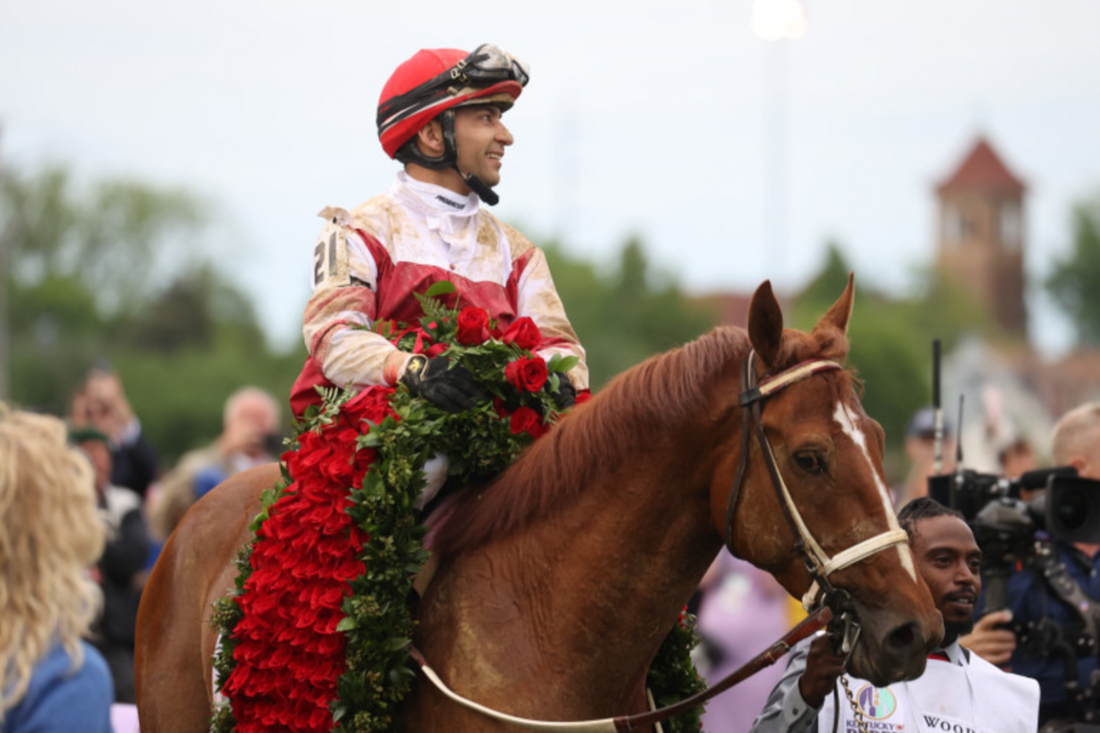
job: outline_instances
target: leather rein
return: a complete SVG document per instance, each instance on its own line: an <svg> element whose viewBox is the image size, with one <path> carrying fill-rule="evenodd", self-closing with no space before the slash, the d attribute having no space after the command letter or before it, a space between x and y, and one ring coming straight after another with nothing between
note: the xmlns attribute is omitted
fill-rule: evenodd
<svg viewBox="0 0 1100 733"><path fill-rule="evenodd" d="M732 533L737 504L745 478L750 447L750 425L757 439L786 521L797 538L796 547L806 563L813 582L802 600L807 612L816 607L808 617L762 653L709 688L667 707L633 715L595 720L569 722L543 721L516 717L489 708L459 695L447 686L413 645L409 654L427 678L447 697L463 706L492 718L531 730L574 733L619 733L653 725L694 708L777 661L796 643L812 635L834 621L834 607L844 622L843 647L849 653L858 639L859 630L847 593L834 587L828 579L831 574L885 549L908 541L906 533L899 529L882 533L829 557L809 531L780 473L761 421L762 403L764 399L790 385L822 372L842 368L840 364L827 360L814 360L803 362L758 382L755 367L755 351L751 351L743 364L742 381L744 389L738 398L743 411L741 449L727 508L724 531L726 547L732 552Z"/></svg>

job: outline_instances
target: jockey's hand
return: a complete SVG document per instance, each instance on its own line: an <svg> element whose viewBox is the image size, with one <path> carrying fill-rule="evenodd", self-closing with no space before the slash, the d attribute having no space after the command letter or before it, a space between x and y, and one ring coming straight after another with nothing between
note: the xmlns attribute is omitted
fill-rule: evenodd
<svg viewBox="0 0 1100 733"><path fill-rule="evenodd" d="M816 709L820 709L826 695L832 692L838 677L843 673L846 656L836 652L828 635L822 634L812 641L809 649L806 668L799 681L799 689L804 701Z"/></svg>
<svg viewBox="0 0 1100 733"><path fill-rule="evenodd" d="M430 359L420 354L411 357L401 380L414 396L421 396L443 410L450 412L459 412L472 408L477 401L486 399L486 395L477 384L472 374L459 364L451 364L447 358L441 356Z"/></svg>
<svg viewBox="0 0 1100 733"><path fill-rule="evenodd" d="M576 389L568 375L562 373L558 374L559 384L557 391L550 392L555 404L559 411L567 409L573 406L576 401Z"/></svg>

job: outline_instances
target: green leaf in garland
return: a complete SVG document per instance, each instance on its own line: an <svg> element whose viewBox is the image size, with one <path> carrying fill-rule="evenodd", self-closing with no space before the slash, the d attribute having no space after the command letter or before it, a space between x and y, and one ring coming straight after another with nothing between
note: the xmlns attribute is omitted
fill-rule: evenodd
<svg viewBox="0 0 1100 733"><path fill-rule="evenodd" d="M448 294L455 292L457 289L453 282L446 280L442 280L435 283L425 291L424 296L430 298Z"/></svg>
<svg viewBox="0 0 1100 733"><path fill-rule="evenodd" d="M579 363L579 357L571 355L565 356L559 353L554 355L547 364L548 371L553 372L567 372Z"/></svg>

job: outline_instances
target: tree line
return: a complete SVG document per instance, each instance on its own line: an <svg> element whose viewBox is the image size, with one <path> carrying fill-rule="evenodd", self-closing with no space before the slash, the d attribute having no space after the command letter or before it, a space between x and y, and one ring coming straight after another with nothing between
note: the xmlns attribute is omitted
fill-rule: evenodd
<svg viewBox="0 0 1100 733"><path fill-rule="evenodd" d="M241 385L254 384L285 398L305 358L304 346L279 351L269 343L251 299L211 258L212 206L189 191L128 180L103 180L79 187L68 169L56 166L30 172L0 170L0 397L23 406L64 415L73 390L91 366L109 366L119 373L148 436L168 460L218 435L224 398ZM899 297L875 291L873 279L844 258L839 243L827 243L820 271L800 292L785 294L787 325L808 329L842 291L849 271L857 272L857 301L850 327L851 361L862 378L864 407L885 426L890 455L897 458L908 417L930 399L930 343L939 337L948 349L964 332L997 333L992 321L966 292L925 271L913 296ZM641 236L623 242L615 262L606 267L572 256L559 242L543 241L558 290L586 350L594 388L643 359L693 339L718 323L715 308L683 291L673 274L656 271L648 262ZM1100 201L1100 196L1074 208L1072 249L1055 266L1046 287L1073 321L1082 344L1100 343Z"/></svg>

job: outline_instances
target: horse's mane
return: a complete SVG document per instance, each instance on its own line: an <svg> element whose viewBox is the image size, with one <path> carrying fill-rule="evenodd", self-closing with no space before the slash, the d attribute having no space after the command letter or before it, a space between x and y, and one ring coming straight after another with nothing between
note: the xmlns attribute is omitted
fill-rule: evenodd
<svg viewBox="0 0 1100 733"><path fill-rule="evenodd" d="M519 531L536 518L583 492L601 465L606 465L609 456L635 455L653 440L654 434L669 422L705 408L706 386L736 357L747 351L747 337L742 329L719 328L679 348L652 357L617 376L589 402L576 408L548 433L525 451L516 463L484 489L463 491L439 510L430 542L434 551L446 553L480 545L492 538Z"/></svg>
<svg viewBox="0 0 1100 733"><path fill-rule="evenodd" d="M745 329L725 326L716 329L686 345L652 357L617 376L588 403L574 409L558 425L524 452L516 463L485 488L462 491L443 505L432 519L431 549L446 554L480 546L492 539L525 529L532 521L581 494L610 456L635 456L653 445L659 432L667 429L668 423L703 411L708 405L708 385L734 362L740 364L750 347ZM787 329L779 362L786 364L816 357L843 360L849 345L844 335L832 328L806 333Z"/></svg>

